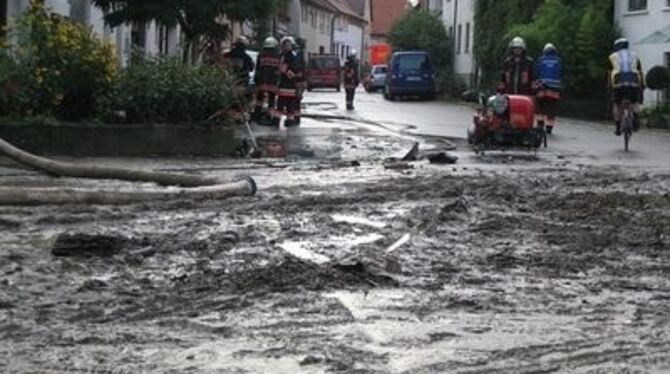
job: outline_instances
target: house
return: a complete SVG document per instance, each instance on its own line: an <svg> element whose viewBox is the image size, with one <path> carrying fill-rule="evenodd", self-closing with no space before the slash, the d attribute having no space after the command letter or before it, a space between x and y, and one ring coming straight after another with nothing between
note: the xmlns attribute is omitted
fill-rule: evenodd
<svg viewBox="0 0 670 374"><path fill-rule="evenodd" d="M289 16L291 21L288 28L288 33L294 36L298 36L305 39L307 53L312 53L323 54L331 51L332 47L332 38L335 16L340 12L327 0L293 0L289 6Z"/></svg>
<svg viewBox="0 0 670 374"><path fill-rule="evenodd" d="M117 54L121 66L127 66L130 59L133 48L139 48L149 55L175 56L180 54L181 34L178 27L170 27L161 26L154 22L137 25L123 25L113 29L105 26L102 9L92 6L90 0L45 0L45 5L60 15L77 21L89 26L94 32L115 45ZM0 0L0 21L5 25L11 25L12 19L18 16L28 7L30 0Z"/></svg>
<svg viewBox="0 0 670 374"><path fill-rule="evenodd" d="M371 0L349 0L350 5L355 12L365 20L365 25L363 29L363 40L361 48L359 50L359 57L361 61L369 61L369 47L371 43L370 37L371 29Z"/></svg>
<svg viewBox="0 0 670 374"><path fill-rule="evenodd" d="M657 65L670 66L670 0L615 0L615 9L614 14L615 22L621 30L623 36L629 40L631 50L637 52L644 67L647 71L652 67ZM655 104L658 100L657 93L648 89L645 93L645 104Z"/></svg>
<svg viewBox="0 0 670 374"><path fill-rule="evenodd" d="M371 0L371 27L370 34L371 44L381 44L388 43L387 36L394 24L404 16L408 10L408 4L407 0Z"/></svg>
<svg viewBox="0 0 670 374"><path fill-rule="evenodd" d="M453 43L453 64L455 76L464 84L469 87L476 86L478 68L477 67L474 48L475 10L476 0L429 0L429 9L439 14Z"/></svg>
<svg viewBox="0 0 670 374"><path fill-rule="evenodd" d="M331 49L331 53L337 53L343 63L351 50L356 50L358 58L362 57L361 53L364 48L364 32L367 28L368 22L365 18L353 9L349 0L328 0L338 12L335 17L333 28L333 37Z"/></svg>

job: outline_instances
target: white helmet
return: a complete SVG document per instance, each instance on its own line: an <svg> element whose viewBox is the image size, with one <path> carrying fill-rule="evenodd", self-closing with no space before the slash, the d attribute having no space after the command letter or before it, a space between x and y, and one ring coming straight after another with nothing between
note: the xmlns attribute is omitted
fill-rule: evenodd
<svg viewBox="0 0 670 374"><path fill-rule="evenodd" d="M557 49L556 49L555 45L551 43L547 43L544 47L543 52L545 53L552 52L550 51L556 52Z"/></svg>
<svg viewBox="0 0 670 374"><path fill-rule="evenodd" d="M266 49L274 49L278 47L279 43L276 38L272 37L274 36L270 36L266 38L263 43L263 48Z"/></svg>
<svg viewBox="0 0 670 374"><path fill-rule="evenodd" d="M281 40L280 44L283 46L284 46L286 42L289 42L292 47L295 45L295 40L293 37L289 36L284 36Z"/></svg>
<svg viewBox="0 0 670 374"><path fill-rule="evenodd" d="M246 47L249 43L248 39L244 36L239 36L235 41L234 45L238 45Z"/></svg>
<svg viewBox="0 0 670 374"><path fill-rule="evenodd" d="M614 44L615 50L628 49L629 47L629 41L625 38L619 38L621 39L617 39Z"/></svg>
<svg viewBox="0 0 670 374"><path fill-rule="evenodd" d="M357 53L356 49L351 49L348 55L349 58L353 58L357 57Z"/></svg>
<svg viewBox="0 0 670 374"><path fill-rule="evenodd" d="M509 48L512 49L516 48L520 48L525 51L527 47L525 42L524 39L518 36L513 38L509 45Z"/></svg>

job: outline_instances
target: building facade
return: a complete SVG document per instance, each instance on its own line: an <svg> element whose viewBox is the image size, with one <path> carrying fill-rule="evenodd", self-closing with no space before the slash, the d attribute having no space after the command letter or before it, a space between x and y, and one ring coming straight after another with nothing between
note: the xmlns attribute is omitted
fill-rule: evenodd
<svg viewBox="0 0 670 374"><path fill-rule="evenodd" d="M290 17L291 21L288 28L289 34L305 39L307 53L312 53L321 54L330 52L332 44L332 34L333 22L338 11L326 0L293 0L290 6Z"/></svg>
<svg viewBox="0 0 670 374"><path fill-rule="evenodd" d="M364 32L367 25L367 21L355 11L348 0L330 0L331 4L336 8L338 12L333 21L333 39L330 52L338 55L343 63L350 52L355 50L358 58L362 56L364 45Z"/></svg>
<svg viewBox="0 0 670 374"><path fill-rule="evenodd" d="M478 69L474 52L475 9L476 0L430 0L428 5L430 10L438 13L442 19L453 44L453 60L454 72L457 78L464 84L469 87L473 87L477 85Z"/></svg>
<svg viewBox="0 0 670 374"><path fill-rule="evenodd" d="M621 30L624 37L628 39L632 50L639 54L644 69L648 71L652 67L657 65L670 66L670 0L615 0L615 22ZM645 93L645 104L654 105L659 99L656 92L647 89ZM668 99L667 95L663 99Z"/></svg>
<svg viewBox="0 0 670 374"><path fill-rule="evenodd" d="M131 51L136 48L151 56L179 56L181 52L181 34L178 26L169 28L153 22L139 25L123 25L112 29L105 25L103 11L91 4L90 0L45 0L45 5L54 12L63 16L80 22L88 26L101 37L114 44L116 49L116 53L119 58L119 65L126 67L131 57ZM21 14L29 6L30 0L0 0L0 13L3 24L11 26L13 20Z"/></svg>

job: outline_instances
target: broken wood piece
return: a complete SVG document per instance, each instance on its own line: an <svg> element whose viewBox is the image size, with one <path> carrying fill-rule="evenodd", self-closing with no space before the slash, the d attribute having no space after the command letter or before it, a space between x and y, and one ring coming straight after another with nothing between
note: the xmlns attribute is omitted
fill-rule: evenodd
<svg viewBox="0 0 670 374"><path fill-rule="evenodd" d="M407 233L400 238L400 239L395 242L389 247L384 251L388 254L396 250L400 247L405 244L411 239L411 233Z"/></svg>
<svg viewBox="0 0 670 374"><path fill-rule="evenodd" d="M400 160L406 162L412 161L416 161L418 159L419 153L419 142L415 142L413 146L409 152Z"/></svg>

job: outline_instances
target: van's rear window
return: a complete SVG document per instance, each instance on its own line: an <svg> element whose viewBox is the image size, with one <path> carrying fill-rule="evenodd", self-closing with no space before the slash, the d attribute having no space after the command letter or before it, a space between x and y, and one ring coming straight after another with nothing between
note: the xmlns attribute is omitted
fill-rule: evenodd
<svg viewBox="0 0 670 374"><path fill-rule="evenodd" d="M319 69L323 70L328 69L336 69L339 67L339 63L338 59L329 59L319 58L317 59L310 59L309 62L309 68L312 69Z"/></svg>
<svg viewBox="0 0 670 374"><path fill-rule="evenodd" d="M423 71L430 70L430 63L427 56L423 54L419 54L415 55L405 55L397 56L395 60L395 64L399 70L419 70Z"/></svg>

